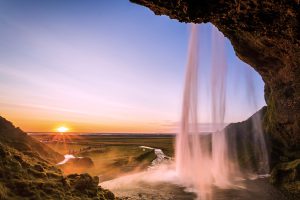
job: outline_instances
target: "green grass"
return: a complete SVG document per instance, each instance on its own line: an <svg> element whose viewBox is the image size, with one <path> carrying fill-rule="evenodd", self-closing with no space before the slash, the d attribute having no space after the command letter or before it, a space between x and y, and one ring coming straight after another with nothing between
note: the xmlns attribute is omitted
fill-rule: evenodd
<svg viewBox="0 0 300 200"><path fill-rule="evenodd" d="M162 149L167 156L174 157L174 136L158 136L130 135L114 135L74 136L65 136L68 140L68 142L64 143L54 141L46 144L59 153L64 154L72 153L78 156L90 157L94 163L94 167L86 169L78 169L73 167L69 169L63 169L65 174L74 173L88 173L92 175L99 176L101 181L103 181L134 172L140 171L146 169L156 157L156 156L153 150L145 149L144 150L138 146L147 146ZM53 136L49 135L45 135L43 136L39 135L34 137L39 140L51 140Z"/></svg>

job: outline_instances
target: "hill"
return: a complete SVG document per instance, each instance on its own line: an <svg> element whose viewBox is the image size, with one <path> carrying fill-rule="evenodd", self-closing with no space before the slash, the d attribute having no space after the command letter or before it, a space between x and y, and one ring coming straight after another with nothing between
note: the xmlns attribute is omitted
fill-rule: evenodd
<svg viewBox="0 0 300 200"><path fill-rule="evenodd" d="M110 200L115 199L113 193L98 186L99 181L98 177L92 177L87 174L72 174L67 176L63 176L62 171L53 165L64 157L50 148L36 140L22 131L21 129L14 127L12 123L0 117L0 199L72 199L89 199Z"/></svg>

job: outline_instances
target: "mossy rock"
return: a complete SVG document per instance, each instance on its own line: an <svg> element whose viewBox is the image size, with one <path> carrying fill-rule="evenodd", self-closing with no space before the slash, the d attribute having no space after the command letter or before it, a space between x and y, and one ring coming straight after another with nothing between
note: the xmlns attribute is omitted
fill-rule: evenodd
<svg viewBox="0 0 300 200"><path fill-rule="evenodd" d="M7 193L8 195L8 190L6 186L2 183L0 183L0 199L7 199L8 198Z"/></svg>
<svg viewBox="0 0 300 200"><path fill-rule="evenodd" d="M296 160L289 162L281 163L274 167L273 171L272 169L271 177L270 181L274 184L278 186L284 191L292 195L295 195L300 196L300 159L296 159Z"/></svg>

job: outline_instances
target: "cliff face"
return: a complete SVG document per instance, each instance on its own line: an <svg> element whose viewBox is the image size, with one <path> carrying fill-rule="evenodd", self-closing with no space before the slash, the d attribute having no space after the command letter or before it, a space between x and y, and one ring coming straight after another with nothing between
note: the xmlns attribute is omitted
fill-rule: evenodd
<svg viewBox="0 0 300 200"><path fill-rule="evenodd" d="M230 0L174 0L170 1L160 0L131 0L131 1L148 7L158 15L167 15L171 18L184 22L202 23L210 22L216 26L231 42L238 57L245 62L252 66L262 77L265 83L265 98L268 106L264 121L264 127L267 133L269 133L274 147L274 158L277 157L272 163L274 165L283 162L291 161L299 158L300 144L300 4L298 0L283 0L279 1L271 0L252 0L248 1Z"/></svg>
<svg viewBox="0 0 300 200"><path fill-rule="evenodd" d="M261 128L261 119L266 113L266 107L264 107L258 111L246 120L241 122L232 123L225 127L226 137L227 138L229 154L235 159L237 160L243 173L250 173L255 172L261 174L269 173L268 172L267 160L260 161L260 159L263 159L261 149L257 148L257 139L260 133L264 133L258 128ZM271 147L269 143L267 143L266 146L269 151L272 151ZM266 140L268 135L263 135ZM268 159L270 155L266 155L266 159ZM236 158L233 157L236 156Z"/></svg>

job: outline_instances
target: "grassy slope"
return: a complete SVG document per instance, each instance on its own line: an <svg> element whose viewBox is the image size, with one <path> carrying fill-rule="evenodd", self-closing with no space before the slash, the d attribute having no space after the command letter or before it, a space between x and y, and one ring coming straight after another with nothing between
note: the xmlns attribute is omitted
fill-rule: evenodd
<svg viewBox="0 0 300 200"><path fill-rule="evenodd" d="M58 162L59 161L64 159L64 157L60 154L54 151L46 145L45 145L41 143L35 139L29 136L21 130L19 128L15 128L12 123L4 119L5 118L0 117L0 142L5 145L12 147L21 152L29 156L34 156L34 157L38 156L48 162L53 164Z"/></svg>
<svg viewBox="0 0 300 200"><path fill-rule="evenodd" d="M97 177L92 177L87 174L83 174L79 175L75 174L64 177L59 169L52 165L63 157L50 148L27 135L19 129L14 127L11 123L2 118L0 118L0 193L0 199L114 199L114 194L97 186L99 181Z"/></svg>

